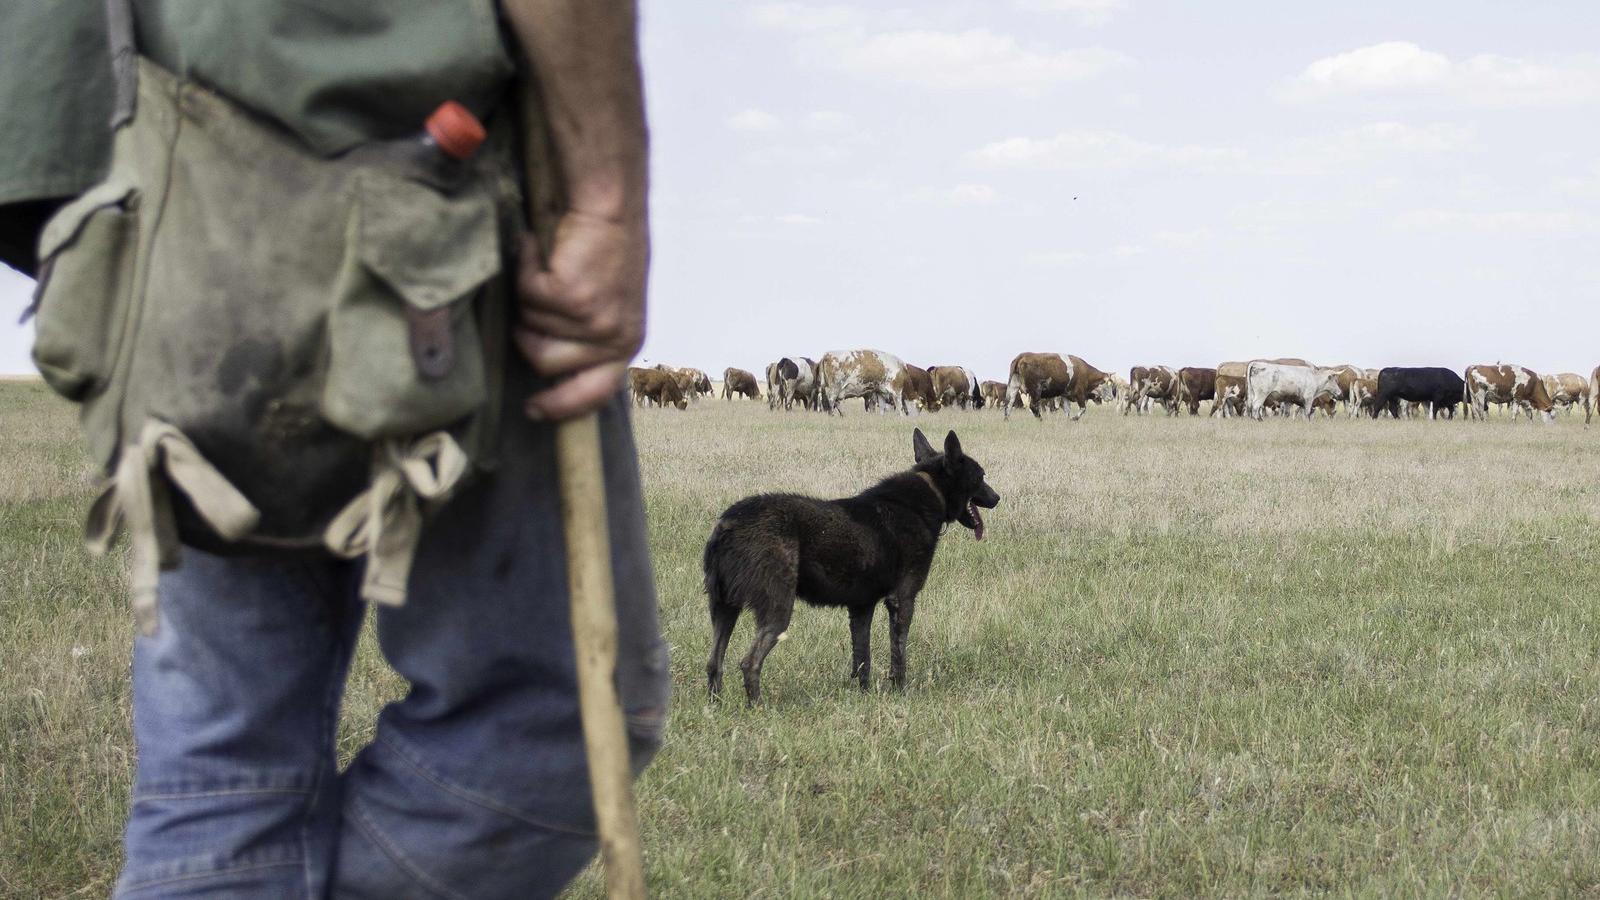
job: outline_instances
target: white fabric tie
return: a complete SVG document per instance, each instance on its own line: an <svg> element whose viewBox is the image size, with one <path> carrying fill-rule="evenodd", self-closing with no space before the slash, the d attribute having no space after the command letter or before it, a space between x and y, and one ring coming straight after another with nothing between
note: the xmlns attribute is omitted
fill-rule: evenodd
<svg viewBox="0 0 1600 900"><path fill-rule="evenodd" d="M91 554L104 557L124 529L129 533L131 552L130 599L136 625L142 634L154 634L158 624L157 591L160 570L176 567L180 556L180 545L167 482L182 490L199 516L223 539L235 542L253 530L259 520L259 512L217 469L205 460L193 443L174 426L152 418L145 423L136 442L123 448L114 474L91 507L86 526L86 546ZM165 479L153 476L160 470Z"/></svg>
<svg viewBox="0 0 1600 900"><path fill-rule="evenodd" d="M371 485L344 507L325 530L324 542L330 551L343 558L368 556L361 594L366 601L398 606L405 603L409 574L423 523L422 503L446 500L467 471L468 458L450 434L439 430L408 442L390 440L378 445Z"/></svg>

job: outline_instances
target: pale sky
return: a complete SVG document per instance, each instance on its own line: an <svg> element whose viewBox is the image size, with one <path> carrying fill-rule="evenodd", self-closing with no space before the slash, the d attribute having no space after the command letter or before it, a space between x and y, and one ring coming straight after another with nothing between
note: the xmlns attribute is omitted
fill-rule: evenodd
<svg viewBox="0 0 1600 900"><path fill-rule="evenodd" d="M646 75L654 139L654 262L646 359L712 371L733 365L759 372L776 356L875 346L919 365L962 364L999 381L1017 351L1073 352L1108 370L1136 364L1212 365L1225 359L1289 355L1366 366L1514 361L1542 371L1590 371L1600 359L1600 13L1591 0L1288 3L1239 0L998 0L918 4L644 1ZM0 273L0 372L27 371L26 333L9 326L26 301L26 281Z"/></svg>

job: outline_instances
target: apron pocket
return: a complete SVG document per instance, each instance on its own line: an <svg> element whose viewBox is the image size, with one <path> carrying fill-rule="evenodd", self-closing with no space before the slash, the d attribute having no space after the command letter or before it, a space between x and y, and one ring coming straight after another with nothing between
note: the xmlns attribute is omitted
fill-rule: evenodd
<svg viewBox="0 0 1600 900"><path fill-rule="evenodd" d="M479 186L469 185L452 194L376 169L357 175L344 260L328 321L328 373L321 404L324 417L341 429L367 439L414 434L446 426L479 409L487 397L484 359L474 300L501 268L496 210L492 197Z"/></svg>
<svg viewBox="0 0 1600 900"><path fill-rule="evenodd" d="M59 395L80 402L102 392L111 377L127 316L139 232L137 190L126 184L104 183L93 188L58 212L47 225L40 239L41 272L36 290L36 338L32 358L45 380Z"/></svg>

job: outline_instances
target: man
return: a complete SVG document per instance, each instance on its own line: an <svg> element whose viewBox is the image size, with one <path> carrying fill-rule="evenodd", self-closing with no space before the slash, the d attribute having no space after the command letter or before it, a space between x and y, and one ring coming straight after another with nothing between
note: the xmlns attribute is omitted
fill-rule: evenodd
<svg viewBox="0 0 1600 900"><path fill-rule="evenodd" d="M484 104L506 95L514 71L501 37L521 48L538 77L568 203L549 248L526 236L513 273L519 308L508 334L525 362L509 367L498 470L463 490L427 523L411 570L407 603L376 612L378 645L411 691L382 711L371 741L342 775L336 768L334 740L345 674L367 608L357 600L361 564L316 557L216 556L185 547L180 568L163 573L159 587L159 629L135 640L132 711L138 759L117 896L537 897L554 895L595 853L595 841L576 697L550 422L600 410L620 636L618 676L637 772L658 748L668 685L665 648L658 631L632 438L618 387L628 361L642 343L647 259L646 142L634 5L626 0L458 0L329 0L310 6L285 0L140 0L132 4L139 53L276 122L323 155L411 134L441 98ZM18 23L42 36L70 21L71 28L27 74L42 90L0 92L0 126L16 120L46 126L37 136L77 135L87 144L60 151L83 164L67 178L0 171L0 234L26 234L46 211L91 183L105 149L92 120L111 104L65 102L78 87L106 84L93 41L104 28L81 0ZM0 86L22 78L1 62ZM10 242L6 256L29 266Z"/></svg>

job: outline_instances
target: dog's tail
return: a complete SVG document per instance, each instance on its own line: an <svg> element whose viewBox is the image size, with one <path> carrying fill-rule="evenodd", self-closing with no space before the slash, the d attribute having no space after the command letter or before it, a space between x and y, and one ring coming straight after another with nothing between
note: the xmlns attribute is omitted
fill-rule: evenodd
<svg viewBox="0 0 1600 900"><path fill-rule="evenodd" d="M722 576L720 560L725 551L721 544L726 531L720 518L707 541L703 556L703 584L710 603L714 605L722 603L728 592Z"/></svg>

